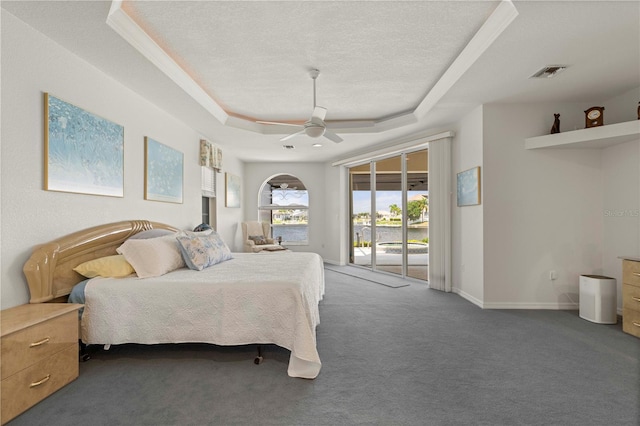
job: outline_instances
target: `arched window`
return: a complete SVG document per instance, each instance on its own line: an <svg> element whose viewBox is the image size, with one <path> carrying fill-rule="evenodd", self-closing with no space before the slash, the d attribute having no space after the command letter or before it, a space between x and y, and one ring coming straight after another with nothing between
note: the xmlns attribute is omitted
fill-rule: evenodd
<svg viewBox="0 0 640 426"><path fill-rule="evenodd" d="M309 206L309 195L306 188L299 178L286 174L282 174L271 177L263 184L259 194L259 221L272 223L272 230L273 238L281 240L283 244L296 245L303 245L308 244Z"/></svg>

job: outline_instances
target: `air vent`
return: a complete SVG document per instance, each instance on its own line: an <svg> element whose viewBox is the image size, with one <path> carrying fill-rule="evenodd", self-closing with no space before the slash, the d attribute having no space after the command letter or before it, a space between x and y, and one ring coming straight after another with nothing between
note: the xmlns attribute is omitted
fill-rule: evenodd
<svg viewBox="0 0 640 426"><path fill-rule="evenodd" d="M552 66L547 66L543 68L531 76L530 78L551 78L564 71L567 67L563 65L550 65Z"/></svg>
<svg viewBox="0 0 640 426"><path fill-rule="evenodd" d="M291 145L283 145L284 150L285 149L290 149L288 150L295 149L295 146Z"/></svg>

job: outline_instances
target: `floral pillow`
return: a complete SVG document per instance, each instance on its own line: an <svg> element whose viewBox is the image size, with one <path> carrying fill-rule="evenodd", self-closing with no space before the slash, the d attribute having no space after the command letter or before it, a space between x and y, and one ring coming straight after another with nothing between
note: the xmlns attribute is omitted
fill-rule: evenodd
<svg viewBox="0 0 640 426"><path fill-rule="evenodd" d="M205 235L195 235L192 233L182 233L176 237L185 262L190 269L201 271L206 268L233 258L229 248L217 232L213 231L209 234Z"/></svg>
<svg viewBox="0 0 640 426"><path fill-rule="evenodd" d="M254 241L255 245L263 245L267 244L267 242L266 238L262 235L257 235L259 236L249 236L249 239L253 241Z"/></svg>

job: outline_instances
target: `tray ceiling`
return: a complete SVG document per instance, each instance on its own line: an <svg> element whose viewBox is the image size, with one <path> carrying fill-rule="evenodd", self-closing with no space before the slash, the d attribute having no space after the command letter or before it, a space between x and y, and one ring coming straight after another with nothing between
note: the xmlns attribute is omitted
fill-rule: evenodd
<svg viewBox="0 0 640 426"><path fill-rule="evenodd" d="M8 12L219 145L232 148L238 159L249 161L334 161L452 129L451 125L478 106L493 103L576 103L587 108L640 86L640 2L628 1L337 1L1 1L3 13ZM326 124L345 141L338 144L301 135L286 141L296 149L283 149L282 136L291 133L291 127L259 125L254 120L301 122L309 118L313 104L310 68L320 69L317 85L317 103L327 108ZM552 79L528 79L546 65L569 65L565 72ZM324 145L318 149L311 146L320 140Z"/></svg>

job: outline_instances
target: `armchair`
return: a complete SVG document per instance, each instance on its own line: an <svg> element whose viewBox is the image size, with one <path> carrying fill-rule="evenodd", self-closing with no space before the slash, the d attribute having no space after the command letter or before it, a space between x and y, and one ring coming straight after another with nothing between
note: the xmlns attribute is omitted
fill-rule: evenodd
<svg viewBox="0 0 640 426"><path fill-rule="evenodd" d="M256 253L265 250L271 250L280 248L280 247L271 236L271 229L270 224L266 222L248 221L241 224L243 236L243 246L244 252L251 252ZM261 237L264 237L264 243L260 243Z"/></svg>

